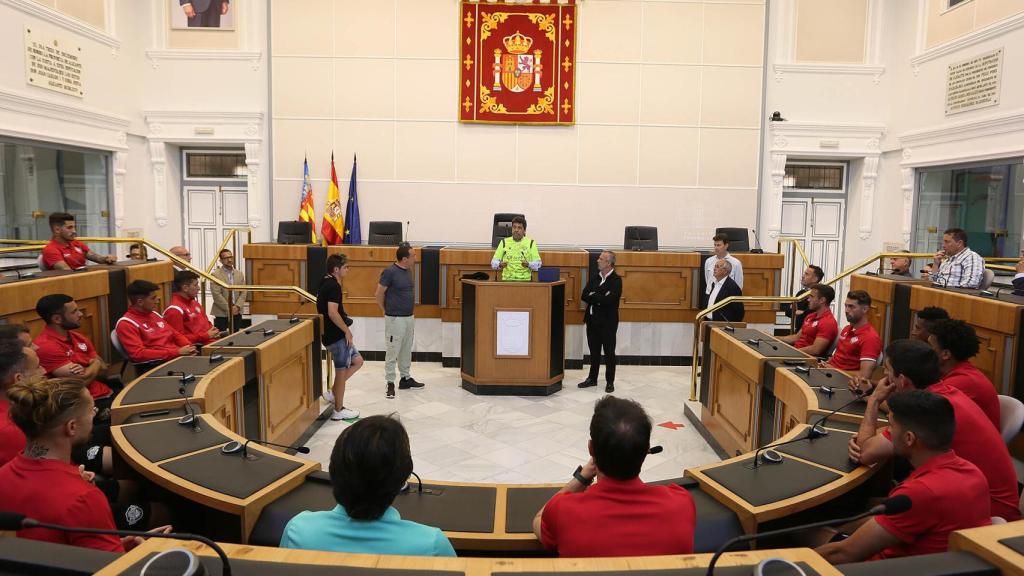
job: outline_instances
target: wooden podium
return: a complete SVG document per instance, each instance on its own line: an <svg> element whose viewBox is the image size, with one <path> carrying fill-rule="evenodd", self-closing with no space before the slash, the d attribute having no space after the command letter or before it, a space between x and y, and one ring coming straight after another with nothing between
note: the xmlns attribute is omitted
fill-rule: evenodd
<svg viewBox="0 0 1024 576"><path fill-rule="evenodd" d="M550 283L530 282L505 282L462 280L461 367L462 387L475 394L490 395L549 395L561 389L564 375L565 307L565 280Z"/></svg>

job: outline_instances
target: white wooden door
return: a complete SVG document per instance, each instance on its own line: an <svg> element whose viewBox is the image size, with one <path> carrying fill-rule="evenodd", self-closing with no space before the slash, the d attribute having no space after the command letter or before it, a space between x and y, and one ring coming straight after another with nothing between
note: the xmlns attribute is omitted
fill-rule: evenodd
<svg viewBox="0 0 1024 576"><path fill-rule="evenodd" d="M228 229L247 227L247 192L246 188L211 186L184 186L185 222L185 246L191 251L193 264L204 270L216 255L216 252ZM240 254L236 254L236 266L242 266Z"/></svg>
<svg viewBox="0 0 1024 576"><path fill-rule="evenodd" d="M797 238L812 264L819 266L824 270L826 279L833 278L843 270L845 215L845 198L839 197L816 198L812 197L784 197L783 202L782 235L786 237ZM795 293L799 286L787 286L787 293ZM842 293L842 286L835 286L837 297ZM835 302L833 308L834 312L841 310Z"/></svg>

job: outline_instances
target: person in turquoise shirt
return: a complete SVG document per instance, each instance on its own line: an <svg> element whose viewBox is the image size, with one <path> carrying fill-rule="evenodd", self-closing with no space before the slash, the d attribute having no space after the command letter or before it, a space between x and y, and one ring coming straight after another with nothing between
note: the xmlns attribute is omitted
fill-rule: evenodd
<svg viewBox="0 0 1024 576"><path fill-rule="evenodd" d="M540 269L542 264L538 249L535 241L525 235L526 225L526 219L521 216L515 216L511 222L512 236L503 238L492 257L491 268L495 270L501 270L501 280L506 281L530 281L532 277L532 272Z"/></svg>
<svg viewBox="0 0 1024 576"><path fill-rule="evenodd" d="M456 556L453 547L440 529L401 519L399 512L390 505L406 484L413 468L409 439L406 431L400 422L387 416L378 415L363 419L345 429L335 443L330 462L330 477L337 506L331 511L304 511L292 518L285 528L279 547L288 548L355 553L421 556Z"/></svg>

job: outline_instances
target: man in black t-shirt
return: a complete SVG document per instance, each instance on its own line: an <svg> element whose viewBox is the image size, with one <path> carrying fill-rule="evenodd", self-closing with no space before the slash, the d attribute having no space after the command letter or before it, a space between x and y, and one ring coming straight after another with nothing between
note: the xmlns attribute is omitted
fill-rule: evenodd
<svg viewBox="0 0 1024 576"><path fill-rule="evenodd" d="M411 358L415 324L414 311L415 288L411 268L414 262L414 255L409 244L404 242L396 249L396 262L382 272L375 294L376 302L384 314L386 351L385 364L386 397L392 400L395 396L396 363L400 374L399 389L421 389L425 386L411 377Z"/></svg>
<svg viewBox="0 0 1024 576"><path fill-rule="evenodd" d="M335 371L334 380L331 389L324 392L324 399L333 405L332 420L348 420L357 418L360 412L344 406L344 393L347 380L363 366L363 359L354 345L352 333L349 327L353 322L345 313L342 302L342 281L348 272L347 257L343 254L332 254L327 258L326 267L328 274L321 282L317 298L317 310L323 318L322 323L324 327L322 340L324 345L331 354Z"/></svg>

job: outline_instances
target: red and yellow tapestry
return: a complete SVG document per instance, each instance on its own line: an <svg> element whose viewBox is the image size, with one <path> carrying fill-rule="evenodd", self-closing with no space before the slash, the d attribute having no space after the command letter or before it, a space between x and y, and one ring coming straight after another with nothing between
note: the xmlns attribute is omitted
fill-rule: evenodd
<svg viewBox="0 0 1024 576"><path fill-rule="evenodd" d="M461 0L460 120L464 122L533 124L573 124L575 112L575 83L576 11L575 0L564 3L537 4L488 2Z"/></svg>

